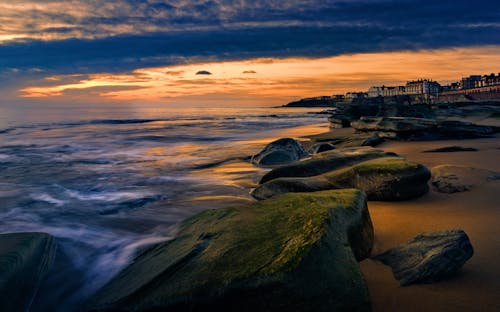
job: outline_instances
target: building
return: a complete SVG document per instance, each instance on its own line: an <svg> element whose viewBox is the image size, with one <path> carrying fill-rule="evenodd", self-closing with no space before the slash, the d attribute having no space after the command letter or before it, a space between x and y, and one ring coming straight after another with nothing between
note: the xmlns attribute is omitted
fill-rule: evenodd
<svg viewBox="0 0 500 312"><path fill-rule="evenodd" d="M475 88L481 84L482 80L482 79L481 75L472 75L468 77L463 77L459 82L459 89L470 89Z"/></svg>
<svg viewBox="0 0 500 312"><path fill-rule="evenodd" d="M405 90L405 94L411 94L431 96L437 96L439 93L441 88L440 84L434 81L427 79L420 79L418 80L410 81L406 83Z"/></svg>
<svg viewBox="0 0 500 312"><path fill-rule="evenodd" d="M368 96L367 93L363 92L348 92L345 94L345 98L348 99L353 99L364 98Z"/></svg>

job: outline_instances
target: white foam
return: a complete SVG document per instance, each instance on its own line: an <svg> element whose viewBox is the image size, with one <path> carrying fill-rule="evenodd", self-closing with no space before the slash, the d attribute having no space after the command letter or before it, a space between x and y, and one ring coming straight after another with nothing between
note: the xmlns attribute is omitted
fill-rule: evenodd
<svg viewBox="0 0 500 312"><path fill-rule="evenodd" d="M57 206L61 206L65 204L65 201L57 199L46 193L39 193L37 194L33 194L31 195L32 199L40 201L42 201L53 204Z"/></svg>

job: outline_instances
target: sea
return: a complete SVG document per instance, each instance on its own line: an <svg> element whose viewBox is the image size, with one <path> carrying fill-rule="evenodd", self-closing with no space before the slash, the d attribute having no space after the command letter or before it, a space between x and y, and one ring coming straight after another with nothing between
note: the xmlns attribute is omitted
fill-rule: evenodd
<svg viewBox="0 0 500 312"><path fill-rule="evenodd" d="M56 264L32 305L32 311L75 311L80 304L128 264L139 250L153 244L173 239L181 221L206 209L214 209L251 201L250 190L267 169L257 168L248 162L248 156L256 153L271 141L283 137L297 137L328 131L328 126L325 114L318 114L322 109L260 107L256 106L186 107L155 104L67 104L0 105L0 233L35 231L49 233L56 237L58 245Z"/></svg>

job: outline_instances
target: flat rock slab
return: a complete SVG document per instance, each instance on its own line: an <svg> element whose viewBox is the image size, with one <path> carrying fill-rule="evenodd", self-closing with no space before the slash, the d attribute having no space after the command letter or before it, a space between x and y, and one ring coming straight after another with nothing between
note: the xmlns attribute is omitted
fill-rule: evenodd
<svg viewBox="0 0 500 312"><path fill-rule="evenodd" d="M153 246L139 254L130 265L99 291L88 303L87 309L97 311L371 311L368 292L357 262L369 256L373 242L373 230L364 193L358 190L347 190L285 195L240 207L208 210L183 222L177 237L171 241Z"/></svg>
<svg viewBox="0 0 500 312"><path fill-rule="evenodd" d="M309 177L282 177L270 180L260 185L251 192L251 195L257 199L264 199L288 192L312 192L332 189L355 188L363 190L367 195L369 200L384 200L389 201L400 200L404 200L420 196L428 192L428 181L430 178L430 171L423 165L408 161L402 158L390 157L382 157L360 162L353 165L330 171L326 173Z"/></svg>
<svg viewBox="0 0 500 312"><path fill-rule="evenodd" d="M56 248L55 238L45 233L10 233L10 234L0 234L0 311L28 311L41 282L51 267L55 258Z"/></svg>
<svg viewBox="0 0 500 312"><path fill-rule="evenodd" d="M473 248L466 233L462 230L449 230L443 231L424 233L419 235L404 245L389 250L373 258L378 260L391 267L395 278L399 281L401 286L405 286L416 283L429 283L437 281L455 274L473 254Z"/></svg>
<svg viewBox="0 0 500 312"><path fill-rule="evenodd" d="M456 146L447 146L449 147L445 147L428 150L424 151L424 153L436 153L455 152L468 152L477 151L479 150L475 148Z"/></svg>
<svg viewBox="0 0 500 312"><path fill-rule="evenodd" d="M484 169L469 167L450 165L440 165L431 169L432 176L431 183L438 192L447 193L454 193L468 191L474 187L485 183L489 181L500 179L500 173Z"/></svg>

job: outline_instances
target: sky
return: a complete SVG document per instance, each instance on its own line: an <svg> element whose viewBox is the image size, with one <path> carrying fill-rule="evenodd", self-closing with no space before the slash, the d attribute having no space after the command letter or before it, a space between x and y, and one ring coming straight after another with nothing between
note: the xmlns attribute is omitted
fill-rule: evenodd
<svg viewBox="0 0 500 312"><path fill-rule="evenodd" d="M204 103L208 105L219 103L273 105L304 97L366 90L371 85L403 84L408 80L428 77L446 84L472 74L500 73L500 10L497 1L359 0L265 0L216 0L78 1L40 0L36 1L0 0L0 104L9 105L28 103L113 103L117 102L181 104Z"/></svg>

